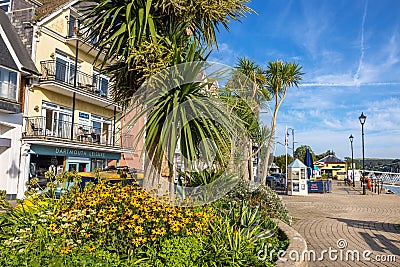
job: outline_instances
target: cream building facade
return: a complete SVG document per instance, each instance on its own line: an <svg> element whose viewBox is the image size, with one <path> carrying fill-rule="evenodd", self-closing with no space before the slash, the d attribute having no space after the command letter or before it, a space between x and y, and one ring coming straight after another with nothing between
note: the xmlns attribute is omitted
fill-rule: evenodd
<svg viewBox="0 0 400 267"><path fill-rule="evenodd" d="M113 101L111 97L111 85L109 77L101 72L101 67L93 63L97 53L97 49L92 49L96 40L84 41L79 32L79 22L78 1L51 1L45 0L39 1L19 0L14 2L14 7L10 13L14 24L22 23L14 17L29 19L29 14L21 17L22 10L32 9L35 19L28 30L20 29L20 35L25 37L25 44L41 76L24 92L25 96L21 142L20 146L21 152L19 180L19 185L17 197L22 199L26 182L33 177L39 178L40 183L48 183L43 174L50 169L56 172L69 171L90 172L97 168L120 164L121 154L124 152L120 118L121 110Z"/></svg>

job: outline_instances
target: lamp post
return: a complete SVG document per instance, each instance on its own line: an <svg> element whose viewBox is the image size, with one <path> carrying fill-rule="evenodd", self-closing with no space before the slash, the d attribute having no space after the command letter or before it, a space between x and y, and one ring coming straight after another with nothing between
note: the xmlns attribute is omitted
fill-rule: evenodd
<svg viewBox="0 0 400 267"><path fill-rule="evenodd" d="M364 144L364 125L366 120L366 116L362 113L359 117L359 120L361 124L362 132L362 158L363 170L362 174L363 178L362 181L363 195L366 195L366 191L365 176L365 161Z"/></svg>
<svg viewBox="0 0 400 267"><path fill-rule="evenodd" d="M353 187L355 187L355 183L354 168L353 157L354 159L353 152L353 142L354 138L351 134L349 137L349 138L351 145L351 158L352 174L352 181Z"/></svg>
<svg viewBox="0 0 400 267"><path fill-rule="evenodd" d="M288 134L288 130L291 130L292 134L292 149L293 151L292 150L293 156L293 161L295 158L295 152L294 145L295 147L294 129L292 128L287 128L287 136Z"/></svg>

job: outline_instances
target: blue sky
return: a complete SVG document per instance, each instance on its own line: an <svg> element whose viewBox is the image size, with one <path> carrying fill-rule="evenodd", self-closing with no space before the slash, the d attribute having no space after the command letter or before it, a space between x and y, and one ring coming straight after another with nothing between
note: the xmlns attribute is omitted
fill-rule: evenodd
<svg viewBox="0 0 400 267"><path fill-rule="evenodd" d="M230 31L221 30L217 37L220 50L213 50L210 60L234 66L238 57L249 57L265 68L269 61L279 60L296 62L302 66L304 74L300 88L289 88L288 95L278 114L276 139L283 143L286 126L294 129L296 146L309 145L317 155L331 149L342 159L351 155L349 137L351 133L354 137L354 158L361 158L361 126L358 119L362 111L367 117L365 125L365 158L400 158L400 1L393 0L254 0L249 4L259 15L250 14L240 23L236 22L230 23ZM277 145L276 155L284 154L284 147ZM268 115L262 114L262 120L269 125Z"/></svg>

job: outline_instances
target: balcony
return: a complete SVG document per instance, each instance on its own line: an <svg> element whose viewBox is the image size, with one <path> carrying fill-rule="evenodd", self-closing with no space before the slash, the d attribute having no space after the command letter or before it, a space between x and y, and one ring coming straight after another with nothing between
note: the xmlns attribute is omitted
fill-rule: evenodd
<svg viewBox="0 0 400 267"><path fill-rule="evenodd" d="M110 124L103 124L99 129L91 126L78 124L60 120L48 118L41 116L36 116L34 117L26 117L24 123L23 138L38 139L49 141L57 141L74 143L78 145L108 147L121 148L132 148L127 146L127 144L131 144L133 139L132 135L118 133L114 133ZM71 139L71 127L73 135Z"/></svg>
<svg viewBox="0 0 400 267"><path fill-rule="evenodd" d="M74 87L75 66L72 64L66 64L60 61L54 60L48 60L46 61L41 61L41 71L40 86L51 90L61 92L59 87L68 87L69 90L75 90L83 96L91 97L104 102L108 104L113 103L111 98L109 97L110 85L108 80L105 75L99 74L94 74L92 75L76 70L76 87ZM84 99L82 100L92 101L88 99Z"/></svg>

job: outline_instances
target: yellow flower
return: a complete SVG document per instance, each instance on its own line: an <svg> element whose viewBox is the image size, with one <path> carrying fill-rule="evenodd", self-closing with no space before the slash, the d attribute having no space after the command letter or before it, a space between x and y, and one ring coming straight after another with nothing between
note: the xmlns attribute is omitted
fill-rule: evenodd
<svg viewBox="0 0 400 267"><path fill-rule="evenodd" d="M71 251L71 247L69 246L67 246L65 247L60 250L60 254L65 254L66 255L70 253Z"/></svg>
<svg viewBox="0 0 400 267"><path fill-rule="evenodd" d="M117 210L118 209L114 206L110 208L109 211L110 212L116 212Z"/></svg>
<svg viewBox="0 0 400 267"><path fill-rule="evenodd" d="M135 246L138 246L146 242L147 240L147 238L145 237L140 237L142 236L135 238L132 240L133 244L135 244Z"/></svg>
<svg viewBox="0 0 400 267"><path fill-rule="evenodd" d="M171 228L172 231L178 232L180 229L177 225L172 225Z"/></svg>
<svg viewBox="0 0 400 267"><path fill-rule="evenodd" d="M141 234L143 231L143 227L141 226L136 226L134 231L136 235L137 234Z"/></svg>
<svg viewBox="0 0 400 267"><path fill-rule="evenodd" d="M90 246L92 247L88 247L87 250L88 251L90 252L91 251L96 249L98 247L94 246Z"/></svg>
<svg viewBox="0 0 400 267"><path fill-rule="evenodd" d="M49 225L49 229L50 231L54 231L56 229L57 225L54 223L53 223Z"/></svg>

